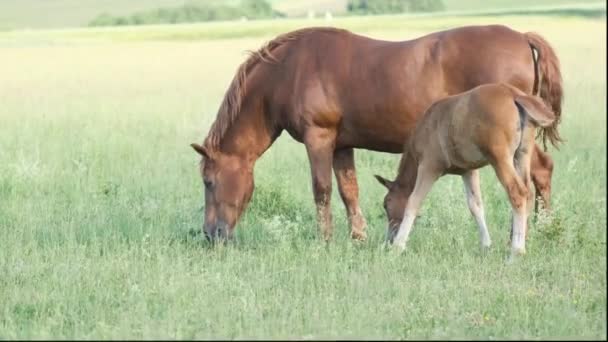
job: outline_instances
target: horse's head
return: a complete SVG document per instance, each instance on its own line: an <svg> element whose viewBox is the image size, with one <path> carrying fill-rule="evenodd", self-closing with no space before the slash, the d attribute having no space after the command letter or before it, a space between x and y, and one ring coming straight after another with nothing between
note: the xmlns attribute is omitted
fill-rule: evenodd
<svg viewBox="0 0 608 342"><path fill-rule="evenodd" d="M254 187L252 165L245 159L234 155L228 154L196 144L190 144L202 157L200 170L204 185L205 193L205 218L203 228L206 238L213 241L217 238L224 239L231 239L237 222L250 200Z"/></svg>
<svg viewBox="0 0 608 342"><path fill-rule="evenodd" d="M390 181L380 176L375 175L376 179L389 190L385 197L383 203L386 214L387 215L388 223L386 239L391 243L395 235L403 218L405 208L409 194L403 188L397 181Z"/></svg>

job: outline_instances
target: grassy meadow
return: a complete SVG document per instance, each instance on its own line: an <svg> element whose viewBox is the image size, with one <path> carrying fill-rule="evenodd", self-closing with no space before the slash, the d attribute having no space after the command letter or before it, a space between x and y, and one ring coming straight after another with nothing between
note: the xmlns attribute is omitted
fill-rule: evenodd
<svg viewBox="0 0 608 342"><path fill-rule="evenodd" d="M391 16L324 20L292 20L122 28L0 32L0 338L154 339L257 338L320 339L324 338L449 339L606 339L606 17L506 16L434 17ZM369 224L367 243L356 244L349 241L347 219L335 186L332 201L335 236L326 247L317 236L309 167L304 147L284 133L256 165L253 201L237 228L237 243L209 249L198 234L203 220L203 194L197 156L188 144L203 141L226 89L246 49L255 49L275 34L303 26L334 25L377 38L404 40L440 29L478 23L502 23L522 31L538 31L558 50L565 82L565 103L561 131L567 142L558 150L550 149L555 161L552 217L542 217L531 228L525 257L507 265L510 206L491 168L482 170L483 199L493 247L487 255L480 254L476 226L467 209L460 178L445 176L433 188L412 233L407 255L396 255L381 249L386 223L381 202L385 193L372 174L395 177L399 155L357 150L356 155L362 207Z"/></svg>

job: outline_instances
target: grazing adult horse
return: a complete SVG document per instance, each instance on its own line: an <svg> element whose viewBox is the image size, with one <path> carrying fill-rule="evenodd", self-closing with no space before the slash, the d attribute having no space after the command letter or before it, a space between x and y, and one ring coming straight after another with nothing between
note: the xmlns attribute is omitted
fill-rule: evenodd
<svg viewBox="0 0 608 342"><path fill-rule="evenodd" d="M231 238L236 223L248 204L254 188L253 171L255 162L285 129L296 140L305 144L310 163L318 223L324 238L330 239L332 232L330 202L332 186L331 173L333 167L341 197L346 207L353 239L365 239L366 222L359 206L353 149L358 148L400 154L403 142L427 107L440 98L465 91L484 83L501 82L510 84L529 94L537 90L558 117L554 125L542 136L555 144L560 140L556 127L561 112L562 90L558 59L549 44L541 37L533 33L520 33L501 25L463 27L434 33L412 40L395 42L372 39L334 28L307 28L280 35L252 54L239 68L226 93L215 120L203 144L190 145L202 156L200 168L205 190L205 219L203 230L208 238ZM532 179L545 204L549 202L552 167L551 158L534 145Z"/></svg>
<svg viewBox="0 0 608 342"><path fill-rule="evenodd" d="M545 129L553 124L555 116L538 97L525 94L520 90L504 83L496 84L484 84L466 92L441 99L429 107L404 145L404 149L395 186L391 187L383 202L389 221L386 238L400 249L404 250L419 207L436 180L446 174L462 175L468 206L478 225L482 248L490 247L491 242L484 215L478 169L489 164L494 168L497 177L507 193L512 207L512 228L511 232L512 256L525 253L525 242L527 222L533 200L531 189L530 169L536 128Z"/></svg>

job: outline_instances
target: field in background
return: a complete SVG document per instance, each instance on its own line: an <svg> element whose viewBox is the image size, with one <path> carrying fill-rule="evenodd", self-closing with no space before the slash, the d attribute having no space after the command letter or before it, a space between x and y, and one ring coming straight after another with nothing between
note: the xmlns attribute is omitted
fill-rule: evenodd
<svg viewBox="0 0 608 342"><path fill-rule="evenodd" d="M386 223L382 207L383 189L373 178L375 173L394 178L399 156L358 150L356 156L363 211L369 223L369 241L364 244L351 244L345 214L336 189L332 198L335 240L326 247L317 238L308 162L304 148L284 133L258 163L255 172L256 189L250 207L237 229L238 245L209 249L197 234L202 222L202 184L198 172L198 158L188 145L203 140L226 89L246 49L255 49L279 32L298 27L329 24L322 20L260 21L233 25L226 23L125 28L0 32L0 65L4 65L0 87L0 319L0 338L177 338L452 338L469 339L570 338L606 339L606 20L596 19L524 16L416 18L390 17L339 18L329 23L378 38L406 40L434 30L473 23L503 23L519 30L540 32L554 45L562 62L566 99L561 129L567 142L559 151L550 150L555 160L553 218L543 219L531 228L527 255L512 266L505 264L510 212L506 197L490 168L482 171L483 196L493 247L489 255L480 256L476 226L467 209L459 177L442 177L425 202L406 255L398 256L380 249Z"/></svg>
<svg viewBox="0 0 608 342"><path fill-rule="evenodd" d="M92 19L105 12L114 15L128 15L138 11L154 9L160 7L172 7L187 3L210 3L239 4L240 0L104 0L2 0L0 4L0 30L7 29L32 28L56 28L86 26ZM605 7L605 2L596 0L536 0L532 5L530 1L520 0L443 0L447 11L481 11L520 8L526 8L532 6L546 7L568 5L579 6L586 3L601 4ZM345 11L347 0L309 0L305 1L287 0L268 0L277 9L292 17L305 16L311 10L315 12L317 16L324 15L325 11L330 11L335 14L340 14Z"/></svg>

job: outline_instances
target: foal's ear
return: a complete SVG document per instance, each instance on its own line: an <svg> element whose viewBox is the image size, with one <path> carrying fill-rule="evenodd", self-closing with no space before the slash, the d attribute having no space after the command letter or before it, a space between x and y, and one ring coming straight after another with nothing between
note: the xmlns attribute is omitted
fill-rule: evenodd
<svg viewBox="0 0 608 342"><path fill-rule="evenodd" d="M202 156L208 159L210 155L205 147L195 143L193 143L189 145L198 153Z"/></svg>
<svg viewBox="0 0 608 342"><path fill-rule="evenodd" d="M389 190L393 182L378 175L374 175L375 178L384 186Z"/></svg>

